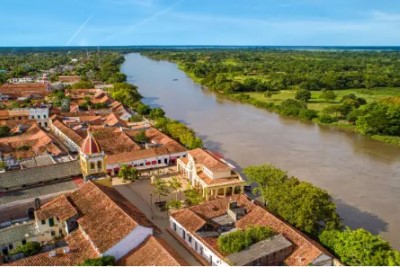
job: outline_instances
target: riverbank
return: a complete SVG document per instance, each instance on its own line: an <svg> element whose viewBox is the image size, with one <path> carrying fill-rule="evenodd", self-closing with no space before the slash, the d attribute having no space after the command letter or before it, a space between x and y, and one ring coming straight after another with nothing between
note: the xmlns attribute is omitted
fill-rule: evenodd
<svg viewBox="0 0 400 267"><path fill-rule="evenodd" d="M296 116L288 116L303 121L310 121L316 124L332 128L341 131L364 135L374 140L398 146L400 147L400 136L380 135L374 134L372 135L364 134L357 129L356 125L345 120L337 120L333 117L332 122L327 122L321 121L320 116L325 114L324 110L329 109L329 107L339 107L341 101L339 99L347 95L353 94L366 100L369 102L380 101L393 97L397 97L400 90L399 88L388 88L384 89L372 89L368 90L362 89L332 90L336 96L336 100L330 101L325 101L321 100L321 91L311 91L311 98L307 103L307 109L314 111L318 117L314 118L300 118ZM206 88L218 95L218 97L245 104L249 104L259 108L285 116L279 106L284 101L288 99L295 99L296 90L283 90L273 93L266 98L265 93L257 92L233 93L226 93L210 88ZM184 64L177 62L170 61L178 65L179 69L186 73L193 81L203 86L202 83L202 79L198 77L193 73L185 69Z"/></svg>
<svg viewBox="0 0 400 267"><path fill-rule="evenodd" d="M330 127L319 127L311 123L305 123L246 105L218 97L207 89L203 89L183 72L179 70L176 64L165 61L156 61L136 53L126 55L126 60L121 69L126 74L129 82L137 85L139 91L143 96L143 102L153 108L161 107L169 117L184 123L194 130L203 140L206 148L219 153L235 165L244 168L248 166L269 163L286 170L292 175L326 190L332 195L338 208L338 212L345 224L354 228L363 227L375 234L380 234L394 246L400 248L398 235L400 228L398 222L400 211L397 203L400 186L400 152L398 147L375 141L364 136L344 131L338 131Z"/></svg>

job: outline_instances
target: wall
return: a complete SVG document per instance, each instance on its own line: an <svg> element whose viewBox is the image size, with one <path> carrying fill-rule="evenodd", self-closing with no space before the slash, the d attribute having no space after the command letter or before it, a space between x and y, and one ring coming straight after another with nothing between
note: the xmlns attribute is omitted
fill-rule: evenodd
<svg viewBox="0 0 400 267"><path fill-rule="evenodd" d="M170 215L170 226L169 226L171 230L177 233L181 240L180 239L181 243L183 241L194 250L201 256L206 259L209 263L211 258L213 262L209 264L211 265L218 266L229 266L229 264L224 261L206 246L200 240L195 237L180 224L172 217ZM183 239L183 232L185 232L185 239ZM176 231L174 229L174 222L176 225ZM203 251L202 256L201 253L201 249L203 249ZM191 241L189 241L189 236L191 237ZM196 242L197 244L197 250L196 247Z"/></svg>
<svg viewBox="0 0 400 267"><path fill-rule="evenodd" d="M141 170L149 169L154 168L158 168L167 166L171 163L170 160L172 158L180 158L186 156L187 152L183 152L179 153L176 153L168 155L161 155L156 157L152 157L143 159L133 160L135 161L122 162L111 164L106 164L107 171L113 173L114 168L119 168L124 164L135 167L136 169ZM154 164L146 165L146 162L150 162L150 163L154 162L155 161L157 162ZM160 164L159 162L160 159ZM166 159L166 164L165 162Z"/></svg>
<svg viewBox="0 0 400 267"><path fill-rule="evenodd" d="M123 257L124 256L130 251L140 245L148 236L153 234L153 229L151 228L144 227L140 225L139 225L134 228L134 230L119 242L103 254L113 256L115 257L116 261Z"/></svg>

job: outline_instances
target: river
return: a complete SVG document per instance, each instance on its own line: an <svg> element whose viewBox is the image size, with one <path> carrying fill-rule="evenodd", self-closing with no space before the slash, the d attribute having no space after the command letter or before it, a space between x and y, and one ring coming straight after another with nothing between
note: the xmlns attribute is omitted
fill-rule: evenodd
<svg viewBox="0 0 400 267"><path fill-rule="evenodd" d="M328 191L334 198L338 208L338 212L346 224L352 227L363 227L376 234L380 234L396 248L400 250L400 149L395 146L375 141L363 136L284 118L274 113L262 110L249 105L237 103L222 99L195 83L173 63L153 60L134 53L127 55L121 70L128 76L128 82L137 85L141 94L145 97L144 102L154 107L162 107L168 117L184 122L196 131L203 140L206 148L223 154L225 158L242 168L251 165L270 163L288 171L289 174L310 182Z"/></svg>

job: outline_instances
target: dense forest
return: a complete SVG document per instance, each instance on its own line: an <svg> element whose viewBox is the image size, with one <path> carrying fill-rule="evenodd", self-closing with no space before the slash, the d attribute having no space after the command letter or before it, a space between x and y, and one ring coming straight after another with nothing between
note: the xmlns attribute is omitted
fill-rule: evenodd
<svg viewBox="0 0 400 267"><path fill-rule="evenodd" d="M322 124L329 124L368 135L378 140L400 145L400 53L389 51L306 51L284 50L248 50L198 50L188 51L170 50L146 51L141 53L157 60L168 60L174 62L197 82L218 93L230 99L254 105L258 107L277 112L283 115L316 122Z"/></svg>
<svg viewBox="0 0 400 267"><path fill-rule="evenodd" d="M50 72L50 81L57 81L58 75L80 75L83 80L90 80L110 83L123 82L126 78L124 74L119 71L119 67L124 60L123 55L117 52L108 51L92 52L73 50L75 51L53 52L34 52L6 53L1 54L0 61L0 84L5 83L8 79L29 76L36 76Z"/></svg>

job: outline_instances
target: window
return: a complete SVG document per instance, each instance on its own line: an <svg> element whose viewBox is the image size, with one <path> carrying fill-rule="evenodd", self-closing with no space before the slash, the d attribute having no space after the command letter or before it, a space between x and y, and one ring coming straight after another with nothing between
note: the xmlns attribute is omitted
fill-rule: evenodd
<svg viewBox="0 0 400 267"><path fill-rule="evenodd" d="M55 219L51 218L49 220L49 226L54 226L54 220Z"/></svg>
<svg viewBox="0 0 400 267"><path fill-rule="evenodd" d="M63 234L62 229L59 229L59 235L62 235Z"/></svg>
<svg viewBox="0 0 400 267"><path fill-rule="evenodd" d="M177 229L177 226L175 222L173 222L173 229L176 233Z"/></svg>
<svg viewBox="0 0 400 267"><path fill-rule="evenodd" d="M195 248L196 252L198 249L198 245L196 241L195 242Z"/></svg>
<svg viewBox="0 0 400 267"><path fill-rule="evenodd" d="M161 159L158 159L158 164L161 164Z"/></svg>
<svg viewBox="0 0 400 267"><path fill-rule="evenodd" d="M90 164L90 168L92 171L95 170L95 165L92 161Z"/></svg>
<svg viewBox="0 0 400 267"><path fill-rule="evenodd" d="M40 115L37 115L37 119L40 119Z"/></svg>
<svg viewBox="0 0 400 267"><path fill-rule="evenodd" d="M48 123L46 122L44 123L45 127L48 127Z"/></svg>
<svg viewBox="0 0 400 267"><path fill-rule="evenodd" d="M43 225L47 223L46 222L45 220L41 220L41 224Z"/></svg>
<svg viewBox="0 0 400 267"><path fill-rule="evenodd" d="M44 119L46 119L46 115L43 115Z"/></svg>
<svg viewBox="0 0 400 267"><path fill-rule="evenodd" d="M191 244L192 240L192 238L189 234L188 236L188 240Z"/></svg>
<svg viewBox="0 0 400 267"><path fill-rule="evenodd" d="M51 232L51 236L55 236L56 232L52 230Z"/></svg>
<svg viewBox="0 0 400 267"><path fill-rule="evenodd" d="M100 161L98 161L97 164L98 169L101 170L102 168L102 162Z"/></svg>
<svg viewBox="0 0 400 267"><path fill-rule="evenodd" d="M141 163L140 162L140 166L143 166L145 164Z"/></svg>

